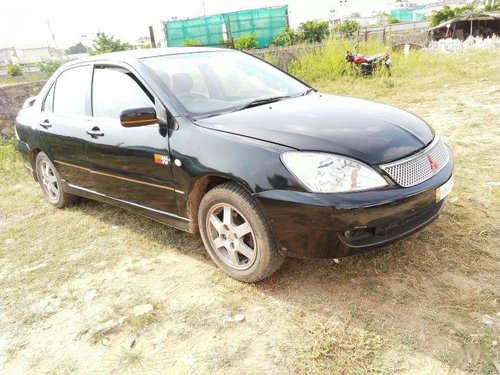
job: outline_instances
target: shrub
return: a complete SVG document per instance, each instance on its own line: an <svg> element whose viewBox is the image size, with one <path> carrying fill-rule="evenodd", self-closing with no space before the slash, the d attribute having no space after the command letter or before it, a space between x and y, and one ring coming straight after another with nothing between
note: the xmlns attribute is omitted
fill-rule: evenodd
<svg viewBox="0 0 500 375"><path fill-rule="evenodd" d="M249 33L241 36L236 40L235 40L234 44L236 49L241 50L255 49L256 48L258 44L257 39L257 35L254 33Z"/></svg>
<svg viewBox="0 0 500 375"><path fill-rule="evenodd" d="M299 26L299 30L303 35L303 39L311 43L320 42L327 38L329 34L329 27L327 21L310 20L303 23Z"/></svg>
<svg viewBox="0 0 500 375"><path fill-rule="evenodd" d="M388 21L389 24L393 24L400 23L400 20L392 16L389 16Z"/></svg>
<svg viewBox="0 0 500 375"><path fill-rule="evenodd" d="M303 41L304 41L304 34L288 27L283 29L282 33L274 38L271 42L272 45L279 46L289 46L294 45Z"/></svg>
<svg viewBox="0 0 500 375"><path fill-rule="evenodd" d="M14 64L9 64L7 67L7 74L12 77L17 76L23 75L24 71L22 67L18 65Z"/></svg>
<svg viewBox="0 0 500 375"><path fill-rule="evenodd" d="M54 60L54 61L49 62L45 62L39 63L39 65L40 71L45 73L52 74L62 65L61 61Z"/></svg>
<svg viewBox="0 0 500 375"><path fill-rule="evenodd" d="M228 40L221 39L219 42L219 47L224 48L232 48L232 45L230 41Z"/></svg>
<svg viewBox="0 0 500 375"><path fill-rule="evenodd" d="M264 60L269 63L279 67L279 62L280 64L279 58L272 56L271 54L265 53L262 58Z"/></svg>
<svg viewBox="0 0 500 375"><path fill-rule="evenodd" d="M188 38L184 40L184 46L187 47L192 47L201 46L201 42L199 40L195 39L190 39Z"/></svg>
<svg viewBox="0 0 500 375"><path fill-rule="evenodd" d="M357 33L360 28L360 26L358 22L351 20L347 20L339 24L334 27L334 32L338 37L345 38L351 38Z"/></svg>
<svg viewBox="0 0 500 375"><path fill-rule="evenodd" d="M380 12L376 15L377 19L377 24L381 26L384 26L388 24L393 24L401 22L396 18L389 14L385 12Z"/></svg>

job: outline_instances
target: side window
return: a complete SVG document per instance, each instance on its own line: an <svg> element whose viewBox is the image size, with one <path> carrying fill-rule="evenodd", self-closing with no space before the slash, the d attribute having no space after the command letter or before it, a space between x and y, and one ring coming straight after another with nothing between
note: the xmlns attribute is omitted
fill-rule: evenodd
<svg viewBox="0 0 500 375"><path fill-rule="evenodd" d="M95 68L94 73L92 92L93 117L119 118L121 110L137 107L150 107L154 105L151 99L130 73L126 73L121 70L110 68Z"/></svg>
<svg viewBox="0 0 500 375"><path fill-rule="evenodd" d="M85 114L86 95L89 84L88 66L83 66L81 67L73 68L63 72L58 78L55 85L55 93L53 101L53 113L60 115L71 115L84 116Z"/></svg>
<svg viewBox="0 0 500 375"><path fill-rule="evenodd" d="M53 106L54 92L55 84L53 84L50 89L46 96L42 107L42 111L45 112L52 112L53 110Z"/></svg>

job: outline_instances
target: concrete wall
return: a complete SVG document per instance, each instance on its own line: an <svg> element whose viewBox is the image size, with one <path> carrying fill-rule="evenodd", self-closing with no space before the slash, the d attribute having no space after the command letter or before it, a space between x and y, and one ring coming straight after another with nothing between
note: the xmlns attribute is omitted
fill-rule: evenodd
<svg viewBox="0 0 500 375"><path fill-rule="evenodd" d="M21 108L25 100L29 97L37 95L45 83L46 82L30 82L32 83L15 84L17 85L0 86L0 132L5 135L13 133L7 129L13 125L17 113Z"/></svg>

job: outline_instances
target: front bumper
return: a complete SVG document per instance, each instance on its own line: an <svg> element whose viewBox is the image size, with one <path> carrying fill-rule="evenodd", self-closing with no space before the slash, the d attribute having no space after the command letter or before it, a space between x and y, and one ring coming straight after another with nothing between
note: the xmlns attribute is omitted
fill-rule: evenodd
<svg viewBox="0 0 500 375"><path fill-rule="evenodd" d="M449 150L450 160L442 170L430 179L417 185L406 188L392 186L379 190L352 193L330 194L320 194L281 190L266 191L253 195L263 208L277 240L280 251L285 255L304 258L338 258L361 253L399 240L421 229L437 218L446 200L436 201L436 189L451 179L453 168L452 154Z"/></svg>

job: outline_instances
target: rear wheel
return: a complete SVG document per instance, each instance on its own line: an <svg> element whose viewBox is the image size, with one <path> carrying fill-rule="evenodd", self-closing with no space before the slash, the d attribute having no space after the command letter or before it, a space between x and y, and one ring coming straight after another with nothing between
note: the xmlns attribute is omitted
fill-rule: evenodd
<svg viewBox="0 0 500 375"><path fill-rule="evenodd" d="M209 191L201 201L198 220L201 237L210 256L218 266L233 278L246 282L257 282L269 276L279 268L284 260L284 256L278 252L275 240L263 212L253 198L241 187L233 183L224 183Z"/></svg>
<svg viewBox="0 0 500 375"><path fill-rule="evenodd" d="M62 183L58 172L54 165L45 153L39 152L36 158L36 171L39 183L48 201L57 208L62 208L68 205L74 201L76 197L73 195L65 192L62 188Z"/></svg>

